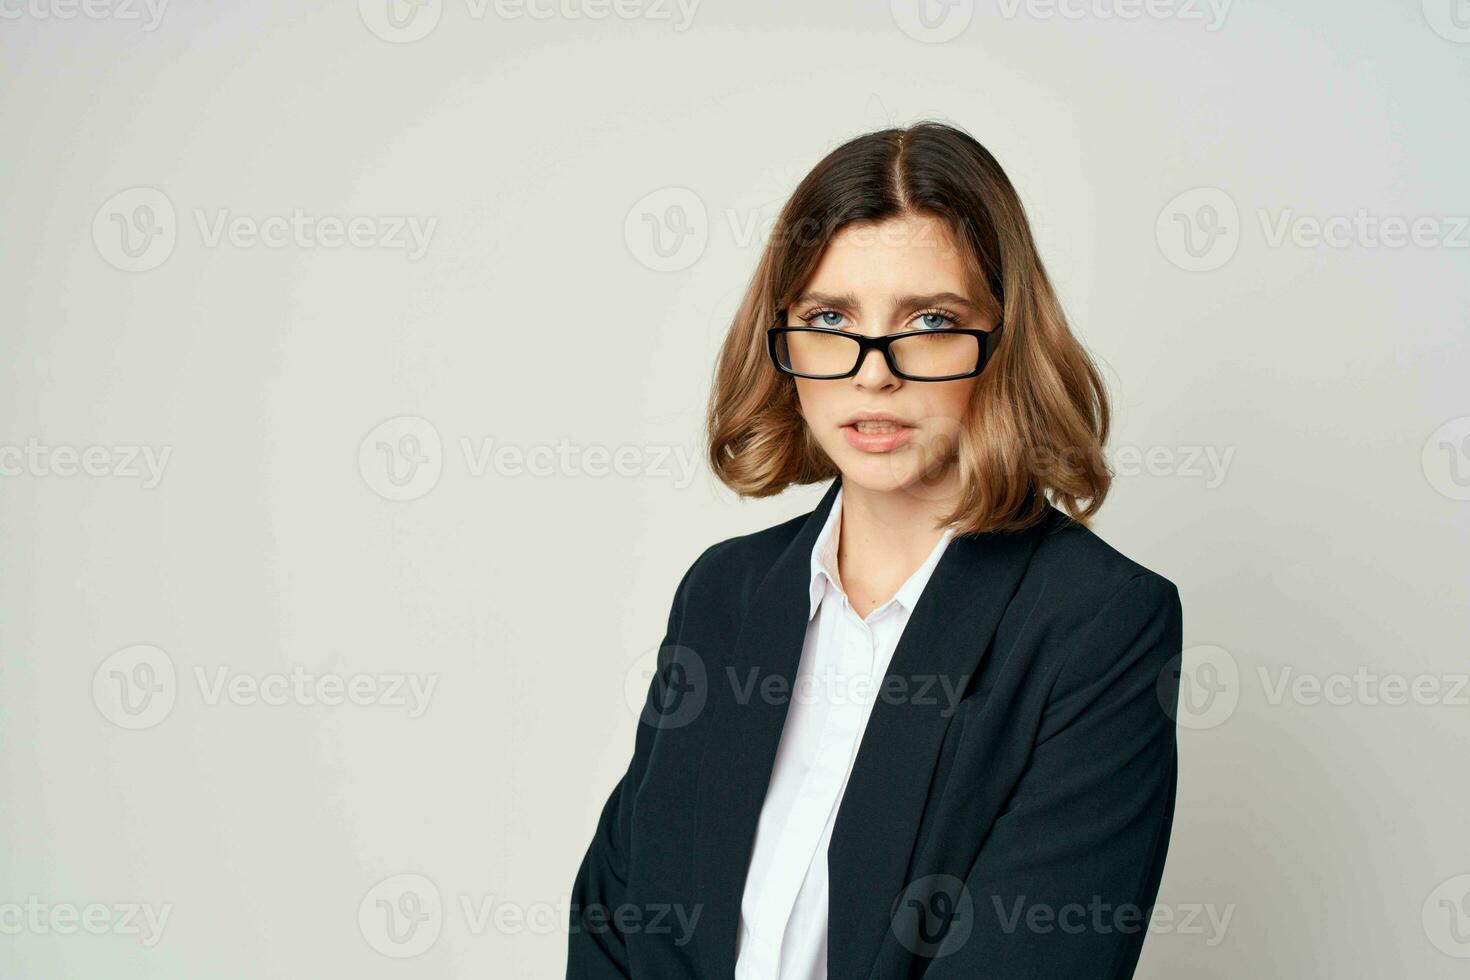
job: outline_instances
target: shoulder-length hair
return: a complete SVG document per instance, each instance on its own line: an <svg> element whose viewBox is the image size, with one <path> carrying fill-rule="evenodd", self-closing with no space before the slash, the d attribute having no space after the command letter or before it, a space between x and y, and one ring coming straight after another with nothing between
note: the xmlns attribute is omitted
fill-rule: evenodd
<svg viewBox="0 0 1470 980"><path fill-rule="evenodd" d="M830 239L848 223L880 221L909 214L931 215L945 222L989 296L979 299L1002 317L1003 330L994 353L978 380L954 449L965 495L944 521L962 534L1025 528L1044 518L1048 500L1084 524L1100 508L1112 478L1102 452L1111 419L1107 394L1094 363L1072 333L1039 256L1019 197L994 156L966 132L940 122L924 121L907 128L886 129L856 137L829 153L800 183L780 213L720 350L706 416L709 461L719 480L742 496L763 497L839 475L838 468L812 437L801 414L794 379L777 371L767 357L765 332L805 286Z"/></svg>

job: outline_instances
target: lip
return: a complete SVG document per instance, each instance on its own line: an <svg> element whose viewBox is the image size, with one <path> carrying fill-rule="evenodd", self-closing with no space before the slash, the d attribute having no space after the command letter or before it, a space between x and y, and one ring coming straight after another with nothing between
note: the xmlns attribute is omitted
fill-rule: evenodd
<svg viewBox="0 0 1470 980"><path fill-rule="evenodd" d="M865 452L878 453L891 451L905 444L912 436L914 427L902 418L887 412L862 412L856 414L841 426L844 436L853 447ZM854 427L857 422L870 420L890 421L900 426L896 431L885 433L862 433Z"/></svg>
<svg viewBox="0 0 1470 980"><path fill-rule="evenodd" d="M843 426L850 426L860 421L889 421L897 424L911 427L913 425L908 420L892 413L879 411L863 411L854 414L842 423Z"/></svg>

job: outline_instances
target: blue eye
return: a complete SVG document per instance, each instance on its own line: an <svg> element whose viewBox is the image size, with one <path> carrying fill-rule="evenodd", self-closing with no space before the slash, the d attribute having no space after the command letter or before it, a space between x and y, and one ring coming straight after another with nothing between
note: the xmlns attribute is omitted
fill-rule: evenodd
<svg viewBox="0 0 1470 980"><path fill-rule="evenodd" d="M831 328L839 327L844 314L834 310L818 310L799 317L802 322L808 325ZM826 317L835 317L837 322L829 321Z"/></svg>
<svg viewBox="0 0 1470 980"><path fill-rule="evenodd" d="M941 310L930 310L918 314L915 318L912 329L938 330L958 326L961 322L955 315ZM808 325L835 329L842 328L846 319L845 314L837 310L824 310L820 309L798 316L800 321Z"/></svg>

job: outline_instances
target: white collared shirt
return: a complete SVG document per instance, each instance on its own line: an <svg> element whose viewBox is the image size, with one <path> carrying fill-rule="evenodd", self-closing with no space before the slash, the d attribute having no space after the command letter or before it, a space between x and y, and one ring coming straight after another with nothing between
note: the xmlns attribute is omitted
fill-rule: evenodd
<svg viewBox="0 0 1470 980"><path fill-rule="evenodd" d="M735 975L738 980L825 980L827 973L828 874L827 853L834 822L868 718L895 649L915 605L952 536L949 528L924 562L889 600L862 619L851 606L841 584L837 565L842 491L839 485L827 520L812 549L809 617L802 654L757 831L742 900Z"/></svg>

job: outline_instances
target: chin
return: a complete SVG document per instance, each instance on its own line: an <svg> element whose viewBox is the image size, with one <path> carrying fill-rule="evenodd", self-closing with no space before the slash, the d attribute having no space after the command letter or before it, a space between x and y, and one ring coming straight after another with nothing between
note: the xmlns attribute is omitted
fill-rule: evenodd
<svg viewBox="0 0 1470 980"><path fill-rule="evenodd" d="M922 475L915 459L910 458L898 459L899 453L868 454L850 450L839 459L845 485L855 485L872 492L895 492L919 482Z"/></svg>
<svg viewBox="0 0 1470 980"><path fill-rule="evenodd" d="M951 471L957 461L952 456L946 464L937 470L925 464L925 454L911 446L897 452L881 454L866 454L843 446L846 451L832 457L842 473L844 485L861 487L867 491L877 493L904 493L927 500L948 498L954 491Z"/></svg>

